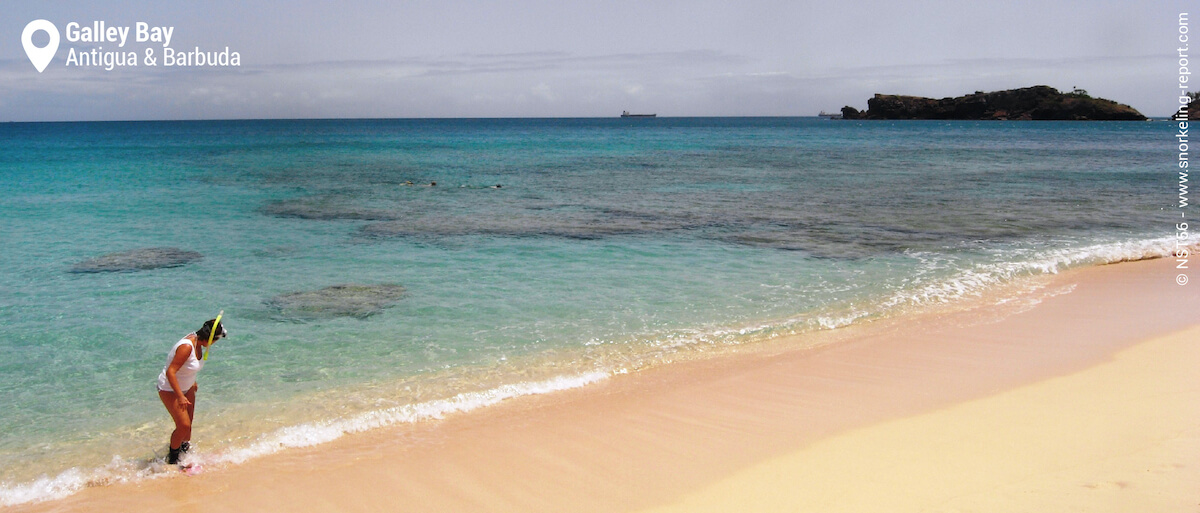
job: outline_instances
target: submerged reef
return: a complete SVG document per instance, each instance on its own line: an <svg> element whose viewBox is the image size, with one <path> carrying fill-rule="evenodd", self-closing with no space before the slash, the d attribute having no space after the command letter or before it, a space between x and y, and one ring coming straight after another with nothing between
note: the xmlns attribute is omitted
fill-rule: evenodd
<svg viewBox="0 0 1200 513"><path fill-rule="evenodd" d="M848 106L842 108L843 119L892 120L911 119L970 120L1147 120L1145 116L1131 107L1110 100L1090 97L1086 91L1078 89L1070 93L1062 93L1052 87L1041 85L1032 87L984 93L980 91L961 97L936 99L921 97L877 94L868 101L868 109L864 112Z"/></svg>
<svg viewBox="0 0 1200 513"><path fill-rule="evenodd" d="M394 284L365 285L361 284L340 284L311 291L302 291L283 294L266 301L267 305L287 317L307 319L339 317L349 317L364 318L377 313L398 301L405 293L404 287Z"/></svg>
<svg viewBox="0 0 1200 513"><path fill-rule="evenodd" d="M107 254L77 263L72 267L71 272L79 273L130 272L163 268L177 267L202 258L200 253L169 247L160 248L144 248Z"/></svg>
<svg viewBox="0 0 1200 513"><path fill-rule="evenodd" d="M608 209L604 210L545 212L540 213L533 211L491 217L469 216L422 216L404 221L392 221L369 224L361 228L360 233L367 237L404 237L481 235L507 237L547 236L589 240L616 235L631 235L655 233L694 227L694 223L677 217Z"/></svg>
<svg viewBox="0 0 1200 513"><path fill-rule="evenodd" d="M294 218L314 220L347 220L388 221L402 218L400 213L381 209L362 207L354 204L352 199L336 196L320 196L313 197L276 201L262 207L261 212L266 215L283 218Z"/></svg>

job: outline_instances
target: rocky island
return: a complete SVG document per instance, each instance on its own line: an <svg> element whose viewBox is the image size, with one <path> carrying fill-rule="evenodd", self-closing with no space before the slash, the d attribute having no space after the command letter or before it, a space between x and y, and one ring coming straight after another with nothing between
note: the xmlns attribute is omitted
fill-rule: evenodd
<svg viewBox="0 0 1200 513"><path fill-rule="evenodd" d="M1040 85L1032 87L992 92L978 92L960 97L936 99L912 96L877 94L868 101L868 109L864 112L848 106L842 108L842 119L861 119L884 120L907 119L982 120L1147 120L1145 116L1131 107L1110 100L1090 97L1085 90L1077 89L1070 93L1063 93L1052 87Z"/></svg>

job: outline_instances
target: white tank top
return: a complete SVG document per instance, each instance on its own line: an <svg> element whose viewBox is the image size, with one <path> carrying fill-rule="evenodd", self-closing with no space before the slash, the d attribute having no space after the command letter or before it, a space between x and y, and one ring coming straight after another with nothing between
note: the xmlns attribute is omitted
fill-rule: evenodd
<svg viewBox="0 0 1200 513"><path fill-rule="evenodd" d="M168 392L174 391L167 378L166 372L173 360L180 346L186 344L192 347L187 359L183 365L176 371L176 378L182 392L186 393L195 384L197 373L201 370L204 365L204 361L197 358L194 344L189 339L185 338L174 344L168 353L166 363L158 378L158 390Z"/></svg>

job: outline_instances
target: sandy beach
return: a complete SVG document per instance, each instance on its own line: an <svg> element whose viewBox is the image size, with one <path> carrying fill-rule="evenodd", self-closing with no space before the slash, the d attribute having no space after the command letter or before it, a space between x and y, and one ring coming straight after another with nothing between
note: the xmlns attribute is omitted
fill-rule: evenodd
<svg viewBox="0 0 1200 513"><path fill-rule="evenodd" d="M1080 269L1053 276L1035 296L973 309L880 322L838 334L839 341L815 349L787 350L785 342L745 354L673 365L617 377L583 389L507 401L497 406L436 421L377 430L306 449L291 450L193 477L183 476L91 488L63 500L15 507L15 511L648 511L1191 511L1200 508L1200 386L1195 369L1200 368L1200 291L1174 283L1174 261L1162 259Z"/></svg>
<svg viewBox="0 0 1200 513"><path fill-rule="evenodd" d="M1197 366L1200 362L1200 329L1194 328L1151 340L1117 353L1113 360L1087 370L931 412L844 433L754 465L648 512L758 511L996 511L1195 511L1200 504L1200 464L1200 443Z"/></svg>

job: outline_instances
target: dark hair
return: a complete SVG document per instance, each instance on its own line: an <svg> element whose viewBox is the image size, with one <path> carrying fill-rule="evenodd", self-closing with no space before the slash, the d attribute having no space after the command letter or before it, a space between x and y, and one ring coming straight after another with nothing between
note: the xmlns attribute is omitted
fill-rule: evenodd
<svg viewBox="0 0 1200 513"><path fill-rule="evenodd" d="M197 339L207 341L213 331L213 326L217 319L211 319L206 321L200 329L196 331ZM216 334L223 337L227 335L224 322L216 325Z"/></svg>

